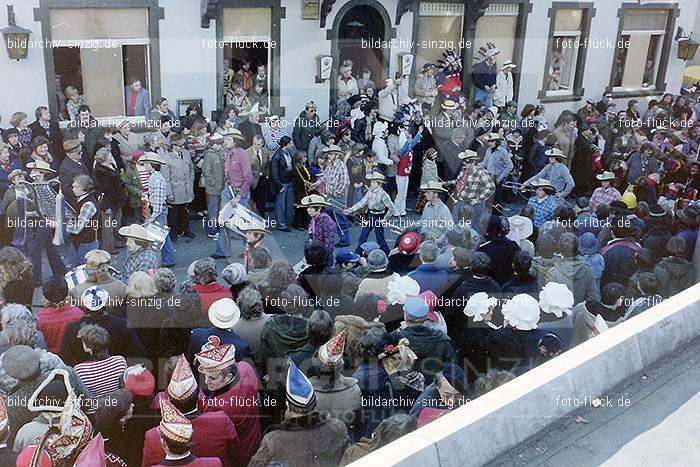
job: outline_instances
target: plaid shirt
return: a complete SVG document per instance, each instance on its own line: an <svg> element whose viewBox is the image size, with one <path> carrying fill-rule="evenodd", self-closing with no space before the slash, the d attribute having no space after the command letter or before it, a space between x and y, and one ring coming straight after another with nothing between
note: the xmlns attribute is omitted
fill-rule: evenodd
<svg viewBox="0 0 700 467"><path fill-rule="evenodd" d="M308 232L312 241L321 241L328 252L333 252L336 240L336 224L326 212L322 212L319 216L311 219Z"/></svg>
<svg viewBox="0 0 700 467"><path fill-rule="evenodd" d="M620 200L621 196L620 192L612 186L607 189L605 189L602 187L597 188L593 193L589 201L589 207L593 213L599 205L604 204L608 205L613 201Z"/></svg>
<svg viewBox="0 0 700 467"><path fill-rule="evenodd" d="M71 234L77 235L86 227L98 211L94 203L89 201L83 204L78 215L77 219L66 222L66 231ZM80 198L82 200L87 194Z"/></svg>
<svg viewBox="0 0 700 467"><path fill-rule="evenodd" d="M336 159L333 164L325 168L323 175L323 179L327 194L335 198L339 198L344 201L347 196L347 192L350 182L347 168L343 161Z"/></svg>
<svg viewBox="0 0 700 467"><path fill-rule="evenodd" d="M476 167L473 172L467 176L465 185L461 190L456 193L457 197L462 201L470 205L478 204L491 198L495 191L495 185L491 176L485 171ZM463 171L457 179L461 181L465 175Z"/></svg>
<svg viewBox="0 0 700 467"><path fill-rule="evenodd" d="M155 170L149 179L149 191L148 193L152 216L154 219L158 217L164 209L168 191L167 182L161 173Z"/></svg>
<svg viewBox="0 0 700 467"><path fill-rule="evenodd" d="M536 196L531 197L528 202L527 205L533 208L535 213L534 216L533 224L537 229L546 222L554 218L554 212L558 204L554 196L549 195L545 197L543 201L539 202Z"/></svg>
<svg viewBox="0 0 700 467"><path fill-rule="evenodd" d="M154 269L160 267L160 254L152 248L142 248L133 253L129 253L121 272L122 280L128 281L129 278L133 272L140 271L146 272L150 269Z"/></svg>

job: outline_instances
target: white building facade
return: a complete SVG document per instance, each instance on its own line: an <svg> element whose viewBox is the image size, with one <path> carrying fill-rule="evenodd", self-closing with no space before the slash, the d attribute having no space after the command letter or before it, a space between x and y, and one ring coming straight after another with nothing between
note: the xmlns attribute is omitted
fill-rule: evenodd
<svg viewBox="0 0 700 467"><path fill-rule="evenodd" d="M125 114L124 87L132 76L140 78L154 100L164 95L177 115L192 101L202 104L205 116L224 107L223 82L224 63L229 62L236 68L242 59L267 66L270 110L291 123L309 100L318 104L320 118L326 119L335 101L336 72L342 60L352 59L354 76L366 66L379 86L385 77L393 77L407 58L412 58L411 78L403 94L413 94L409 87L424 62L436 63L447 46L462 47L465 90L470 91L469 74L478 49L491 42L500 49L499 64L508 58L519 65L515 72L515 96L520 108L527 103L546 105L546 116L553 121L562 109L578 109L588 97L597 101L603 92L612 92L615 100L624 104L630 99L647 100L659 97L665 92L679 93L685 62L677 58L676 34L680 26L688 34L695 26L700 0L651 1L597 0L586 2L564 2L545 0L480 0L465 2L433 2L414 0L177 0L21 0L13 3L17 24L32 31L27 59L10 60L5 50L0 51L0 114L4 128L13 112L22 111L31 116L38 105L48 105L54 113L60 104L56 95L70 85L79 89L97 117L117 119ZM329 79L319 79L318 60L332 56L332 73ZM7 25L5 12L0 11L0 25Z"/></svg>

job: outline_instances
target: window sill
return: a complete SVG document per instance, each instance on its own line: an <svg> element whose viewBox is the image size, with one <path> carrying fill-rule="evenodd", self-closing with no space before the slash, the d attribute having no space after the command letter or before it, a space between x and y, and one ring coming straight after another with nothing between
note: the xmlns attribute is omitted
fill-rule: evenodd
<svg viewBox="0 0 700 467"><path fill-rule="evenodd" d="M664 94L664 90L656 87L652 87L648 88L628 89L623 90L619 89L618 90L612 89L612 98L628 98L639 97L656 96L660 96Z"/></svg>
<svg viewBox="0 0 700 467"><path fill-rule="evenodd" d="M547 95L546 91L540 91L538 98L541 103L551 103L570 102L574 102L581 101L584 97L581 95L570 93L572 94L559 94Z"/></svg>

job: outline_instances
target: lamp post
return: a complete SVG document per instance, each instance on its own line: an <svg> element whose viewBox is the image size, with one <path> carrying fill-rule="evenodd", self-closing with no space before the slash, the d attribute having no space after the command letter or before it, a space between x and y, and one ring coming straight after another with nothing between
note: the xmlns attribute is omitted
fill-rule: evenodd
<svg viewBox="0 0 700 467"><path fill-rule="evenodd" d="M7 5L8 19L8 27L1 29L0 31L3 35L9 58L18 60L27 58L28 52L29 36L32 31L30 30L16 25L15 16L13 9L13 5Z"/></svg>

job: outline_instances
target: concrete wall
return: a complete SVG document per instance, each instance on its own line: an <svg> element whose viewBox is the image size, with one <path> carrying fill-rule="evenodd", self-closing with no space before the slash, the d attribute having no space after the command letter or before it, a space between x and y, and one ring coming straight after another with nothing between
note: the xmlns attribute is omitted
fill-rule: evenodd
<svg viewBox="0 0 700 467"><path fill-rule="evenodd" d="M3 38L0 53L0 78L3 84L0 88L0 127L5 128L9 126L9 120L13 112L22 111L28 114L30 124L34 119L34 109L40 105L46 105L47 101L46 83L43 50L39 48L29 49L28 58L18 61L9 59ZM33 8L38 6L38 0L21 0L23 1L5 2L0 6L0 29L8 25L6 3L13 4L17 26L18 25L31 30L30 40L37 42L41 40L41 24L34 21Z"/></svg>
<svg viewBox="0 0 700 467"><path fill-rule="evenodd" d="M605 332L424 427L351 464L356 467L382 465L413 466L439 465L444 466L476 466L485 464L576 409L571 406L565 407L560 401L565 398L588 398L602 394L679 346L700 334L700 283L646 312Z"/></svg>

